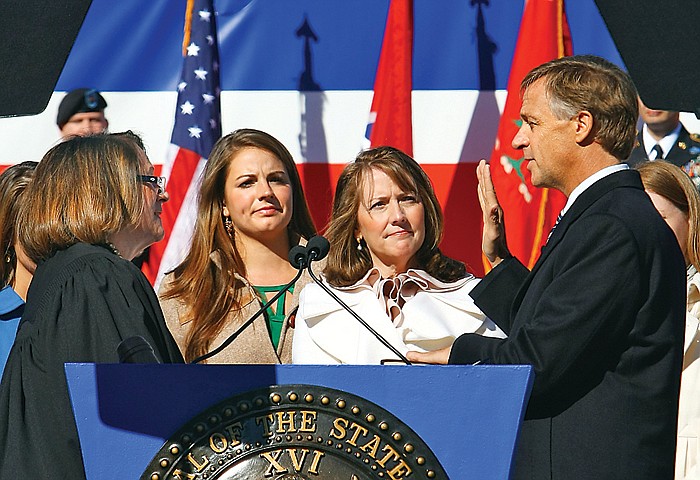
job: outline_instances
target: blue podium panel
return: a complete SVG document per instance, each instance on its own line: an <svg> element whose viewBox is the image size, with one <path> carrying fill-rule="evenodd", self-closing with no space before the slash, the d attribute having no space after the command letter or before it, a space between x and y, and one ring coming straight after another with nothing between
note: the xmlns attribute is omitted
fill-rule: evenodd
<svg viewBox="0 0 700 480"><path fill-rule="evenodd" d="M530 366L347 366L257 365L146 365L124 364L65 364L66 372L88 479L139 478L165 441L185 424L204 410L235 395L273 385L303 384L330 388L356 395L385 409L413 430L431 449L451 479L507 480L510 471L515 444L533 379Z"/></svg>

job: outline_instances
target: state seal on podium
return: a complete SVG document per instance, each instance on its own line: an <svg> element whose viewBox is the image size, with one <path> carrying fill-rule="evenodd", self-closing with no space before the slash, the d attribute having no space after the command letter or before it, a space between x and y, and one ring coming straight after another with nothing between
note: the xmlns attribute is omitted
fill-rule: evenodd
<svg viewBox="0 0 700 480"><path fill-rule="evenodd" d="M141 480L192 479L247 479L295 480L448 479L447 475L434 454L415 432L395 416L381 407L358 396L338 390L313 385L297 384L266 387L233 396L207 409L194 417L165 442L141 476Z"/></svg>

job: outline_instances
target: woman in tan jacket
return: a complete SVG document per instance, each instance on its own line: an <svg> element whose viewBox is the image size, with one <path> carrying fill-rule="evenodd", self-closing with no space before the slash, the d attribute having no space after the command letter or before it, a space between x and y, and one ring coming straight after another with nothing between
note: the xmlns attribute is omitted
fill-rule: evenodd
<svg viewBox="0 0 700 480"><path fill-rule="evenodd" d="M205 167L199 194L197 216L191 247L184 261L165 277L158 294L167 324L188 363L221 345L230 335L235 334L234 342L210 359L210 363L290 363L294 316L300 290L309 281L305 273L291 289L254 321L247 323L263 303L295 277L296 271L287 261L289 249L313 236L315 231L295 164L288 150L275 138L264 132L251 129L240 129L222 138L215 145Z"/></svg>

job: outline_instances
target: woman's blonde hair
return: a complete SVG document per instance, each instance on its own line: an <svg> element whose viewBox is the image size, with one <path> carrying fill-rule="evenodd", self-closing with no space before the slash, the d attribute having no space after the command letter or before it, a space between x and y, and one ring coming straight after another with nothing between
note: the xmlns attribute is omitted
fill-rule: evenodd
<svg viewBox="0 0 700 480"><path fill-rule="evenodd" d="M226 180L232 160L240 150L247 148L257 148L270 152L282 162L290 179L293 198L293 212L287 229L290 245L297 243L300 237L309 239L316 231L304 195L299 175L291 154L276 138L262 131L251 129L239 129L221 138L214 146L204 170L199 194L197 214L191 247L184 261L174 269L173 280L165 288L161 297L179 299L186 307L185 318L192 322L185 342L184 357L187 362L207 352L211 343L224 327L229 312L238 310L242 307L244 285L235 275L246 277L246 268L233 238L229 237L225 228L223 211ZM218 266L210 257L216 251Z"/></svg>
<svg viewBox="0 0 700 480"><path fill-rule="evenodd" d="M442 254L438 247L443 235L443 215L429 178L416 161L401 151L392 147L383 146L361 152L354 161L345 167L339 178L336 189L331 218L326 235L331 245L324 273L325 277L332 285L339 286L353 285L374 265L367 248L358 251L355 233L358 228L358 212L362 201L363 187L372 179L372 170L381 170L406 192L414 193L424 206L425 239L416 255L419 267L442 281L453 281L466 276L466 268L463 264Z"/></svg>
<svg viewBox="0 0 700 480"><path fill-rule="evenodd" d="M140 139L130 132L115 134L102 134L80 137L72 137L50 149L44 156L35 171L34 179L26 189L25 206L21 212L18 229L20 240L29 258L36 263L46 260L58 251L77 243L108 244L111 236L123 229L137 224L144 207L142 187L137 177L141 172L141 155L145 155Z"/></svg>
<svg viewBox="0 0 700 480"><path fill-rule="evenodd" d="M688 262L700 272L700 194L687 174L680 168L672 164L661 161L645 162L636 167L640 174L645 189L653 192L665 198L688 217L689 229L685 247Z"/></svg>

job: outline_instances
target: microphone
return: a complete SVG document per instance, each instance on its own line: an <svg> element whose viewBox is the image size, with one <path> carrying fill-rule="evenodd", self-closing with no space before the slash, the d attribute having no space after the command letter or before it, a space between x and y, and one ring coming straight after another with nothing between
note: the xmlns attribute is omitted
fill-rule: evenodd
<svg viewBox="0 0 700 480"><path fill-rule="evenodd" d="M324 258L328 255L330 247L329 241L323 236L318 235L311 238L308 243L307 247L309 263L314 261L318 261Z"/></svg>
<svg viewBox="0 0 700 480"><path fill-rule="evenodd" d="M300 245L295 245L290 251L288 255L288 259L291 265L296 269L301 269L305 268L308 264L308 255L307 248Z"/></svg>
<svg viewBox="0 0 700 480"><path fill-rule="evenodd" d="M120 363L133 363L144 364L161 363L156 356L152 347L148 341L141 336L132 336L120 342L117 348L117 351Z"/></svg>
<svg viewBox="0 0 700 480"><path fill-rule="evenodd" d="M300 245L296 245L290 249L288 256L288 260L293 267L298 270L293 279L263 305L260 308L254 315L247 320L220 345L215 349L192 360L189 364L196 364L217 354L231 344L237 337L246 328L284 294L293 286L300 277L305 269L310 263L307 248Z"/></svg>
<svg viewBox="0 0 700 480"><path fill-rule="evenodd" d="M383 337L345 303L327 286L315 276L311 268L311 264L315 261L325 258L329 251L330 245L327 239L321 236L315 236L307 243L309 265L307 266L307 270L314 282L318 285L336 301L345 310L354 318L359 322L376 338L396 355L401 361L407 365L413 364L387 340Z"/></svg>

